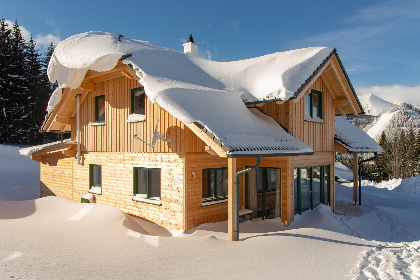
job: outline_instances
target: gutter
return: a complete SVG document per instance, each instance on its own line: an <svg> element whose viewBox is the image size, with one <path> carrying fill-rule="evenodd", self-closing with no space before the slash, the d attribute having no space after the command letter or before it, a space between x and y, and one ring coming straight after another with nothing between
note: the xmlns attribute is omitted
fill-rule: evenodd
<svg viewBox="0 0 420 280"><path fill-rule="evenodd" d="M361 205L361 167L362 163L363 163L374 160L377 158L377 154L379 153L375 152L374 151L374 156L370 158L362 160L358 163L359 186L358 185L359 191L359 205Z"/></svg>

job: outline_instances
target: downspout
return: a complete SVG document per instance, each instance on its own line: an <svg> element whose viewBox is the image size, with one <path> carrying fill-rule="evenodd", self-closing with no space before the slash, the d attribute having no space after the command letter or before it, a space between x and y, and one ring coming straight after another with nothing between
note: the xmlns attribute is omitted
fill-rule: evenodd
<svg viewBox="0 0 420 280"><path fill-rule="evenodd" d="M78 165L82 165L80 159L80 96L82 95L78 94L76 95L77 101L77 137L77 161Z"/></svg>
<svg viewBox="0 0 420 280"><path fill-rule="evenodd" d="M235 227L236 239L234 240L239 240L239 176L243 174L247 173L260 167L261 159L262 156L260 155L256 157L257 164L256 165L256 166L245 169L238 172L237 171L236 178L236 202L237 200L236 209L236 223Z"/></svg>
<svg viewBox="0 0 420 280"><path fill-rule="evenodd" d="M374 152L374 156L371 158L366 159L362 160L358 163L359 183L359 205L361 205L361 167L362 163L363 163L374 160L377 158L377 152Z"/></svg>

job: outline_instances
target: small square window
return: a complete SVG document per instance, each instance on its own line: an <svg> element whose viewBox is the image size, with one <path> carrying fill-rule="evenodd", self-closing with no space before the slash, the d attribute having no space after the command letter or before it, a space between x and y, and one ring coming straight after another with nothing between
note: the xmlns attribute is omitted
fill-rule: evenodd
<svg viewBox="0 0 420 280"><path fill-rule="evenodd" d="M151 201L144 201L147 202L155 201L160 203L161 189L161 169L153 168L146 168L134 167L134 200L143 201L145 199Z"/></svg>
<svg viewBox="0 0 420 280"><path fill-rule="evenodd" d="M136 114L145 115L145 92L143 87L139 87L141 88L135 88L131 90L131 114Z"/></svg>
<svg viewBox="0 0 420 280"><path fill-rule="evenodd" d="M95 122L104 123L105 121L105 95L103 95L95 97Z"/></svg>
<svg viewBox="0 0 420 280"><path fill-rule="evenodd" d="M322 119L322 92L312 90L309 94L305 96L305 116L310 119Z"/></svg>
<svg viewBox="0 0 420 280"><path fill-rule="evenodd" d="M101 165L97 165L91 164L89 165L90 177L90 181L89 192L97 194L101 194Z"/></svg>

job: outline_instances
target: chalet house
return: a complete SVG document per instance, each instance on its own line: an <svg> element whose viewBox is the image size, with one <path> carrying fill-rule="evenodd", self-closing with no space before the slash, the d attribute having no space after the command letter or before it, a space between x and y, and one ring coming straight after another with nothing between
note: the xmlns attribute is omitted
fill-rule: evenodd
<svg viewBox="0 0 420 280"><path fill-rule="evenodd" d="M59 87L52 95L42 131L71 131L71 139L24 149L20 152L40 162L41 196L55 195L78 201L90 193L96 203L112 205L127 213L153 222L171 230L188 230L203 223L228 220L229 240L238 240L238 215L247 214L253 218L279 218L287 226L293 222L294 215L323 204L329 205L334 212L334 153L337 148L352 153L381 150L371 138L361 143L353 133L336 134L336 115L361 114L363 110L335 49L320 47L295 50L234 62L215 62L196 57L199 49L192 39L184 45L185 54L149 42L129 39L119 35L102 32L88 32L70 37L57 45L47 71L52 82L58 81ZM360 130L341 118L340 122Z"/></svg>

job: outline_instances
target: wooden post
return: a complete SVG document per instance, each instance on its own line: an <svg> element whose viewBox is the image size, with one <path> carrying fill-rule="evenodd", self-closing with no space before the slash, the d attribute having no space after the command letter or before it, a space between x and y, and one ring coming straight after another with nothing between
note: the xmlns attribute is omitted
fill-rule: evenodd
<svg viewBox="0 0 420 280"><path fill-rule="evenodd" d="M358 184L358 155L357 153L353 153L353 200L356 204L357 200Z"/></svg>
<svg viewBox="0 0 420 280"><path fill-rule="evenodd" d="M239 238L239 234L238 205L239 201L238 200L238 189L235 182L236 174L236 158L228 158L228 241L237 241Z"/></svg>

